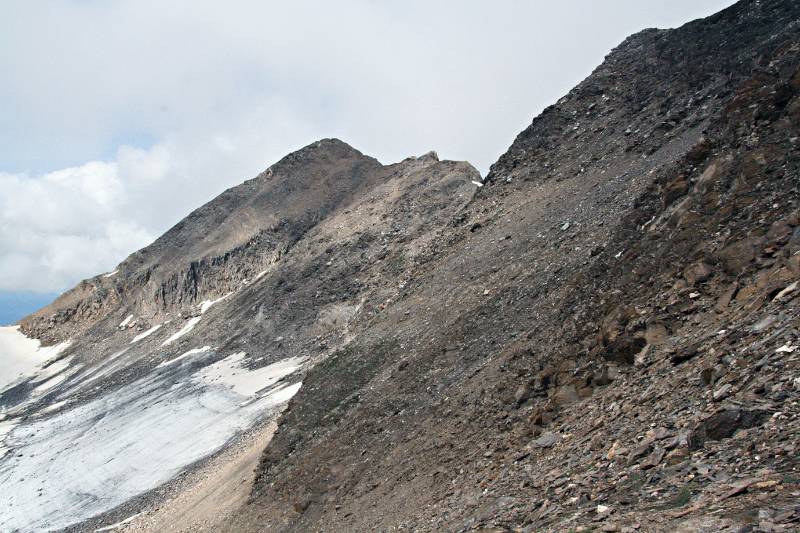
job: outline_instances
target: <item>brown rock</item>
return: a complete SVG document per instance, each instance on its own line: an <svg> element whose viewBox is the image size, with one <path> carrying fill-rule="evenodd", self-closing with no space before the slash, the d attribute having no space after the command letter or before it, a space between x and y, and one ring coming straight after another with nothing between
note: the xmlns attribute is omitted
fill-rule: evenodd
<svg viewBox="0 0 800 533"><path fill-rule="evenodd" d="M530 416L529 421L534 425L539 426L543 426L547 425L552 422L552 416L546 411L540 407L537 407Z"/></svg>
<svg viewBox="0 0 800 533"><path fill-rule="evenodd" d="M712 273L711 267L704 262L700 261L687 266L684 270L683 275L689 285L693 286L708 279Z"/></svg>
<svg viewBox="0 0 800 533"><path fill-rule="evenodd" d="M772 224L766 235L768 242L782 245L786 243L792 235L792 227L787 222L782 220L783 221L778 221Z"/></svg>
<svg viewBox="0 0 800 533"><path fill-rule="evenodd" d="M724 500L741 494L747 491L751 486L755 484L758 480L757 478L749 478L734 483L732 484L722 492L718 498L718 501Z"/></svg>
<svg viewBox="0 0 800 533"><path fill-rule="evenodd" d="M721 408L696 424L689 436L689 448L693 450L702 448L707 440L719 440L730 437L739 429L747 429L759 425L765 421L769 416L767 412L759 409L747 409L735 406Z"/></svg>
<svg viewBox="0 0 800 533"><path fill-rule="evenodd" d="M800 254L792 255L787 261L787 266L792 273L796 277L800 277Z"/></svg>
<svg viewBox="0 0 800 533"><path fill-rule="evenodd" d="M650 452L651 443L646 440L640 444L632 450L628 456L628 465L634 464L637 460L646 455Z"/></svg>
<svg viewBox="0 0 800 533"><path fill-rule="evenodd" d="M514 399L516 404L519 405L523 403L529 399L531 394L530 387L526 384L521 384L518 388L515 394Z"/></svg>
<svg viewBox="0 0 800 533"><path fill-rule="evenodd" d="M686 180L682 176L667 185L666 185L662 193L662 207L665 208L672 204L677 199L687 193L689 185Z"/></svg>
<svg viewBox="0 0 800 533"><path fill-rule="evenodd" d="M727 246L718 253L718 257L726 271L732 275L738 275L744 271L755 259L758 255L763 247L764 238L752 237L738 241Z"/></svg>
<svg viewBox="0 0 800 533"><path fill-rule="evenodd" d="M554 404L560 407L563 407L582 400L575 386L573 385L565 385L557 388L555 391L552 398Z"/></svg>
<svg viewBox="0 0 800 533"><path fill-rule="evenodd" d="M717 302L716 307L717 311L722 311L729 306L731 301L734 297L739 289L739 285L738 282L734 282L729 288L724 291Z"/></svg>
<svg viewBox="0 0 800 533"><path fill-rule="evenodd" d="M669 334L668 329L662 324L658 323L648 324L645 334L645 339L648 344L656 346L663 343L667 338Z"/></svg>
<svg viewBox="0 0 800 533"><path fill-rule="evenodd" d="M746 302L751 300L757 296L759 292L759 288L753 285L740 288L736 294L736 302Z"/></svg>
<svg viewBox="0 0 800 533"><path fill-rule="evenodd" d="M614 458L624 455L628 453L628 449L623 447L618 441L615 441L607 453L605 457L609 460L614 460Z"/></svg>
<svg viewBox="0 0 800 533"><path fill-rule="evenodd" d="M786 246L790 254L794 254L800 251L800 227L795 228Z"/></svg>
<svg viewBox="0 0 800 533"><path fill-rule="evenodd" d="M687 448L676 448L668 452L666 456L666 465L673 466L680 463L684 461L689 457L690 453Z"/></svg>

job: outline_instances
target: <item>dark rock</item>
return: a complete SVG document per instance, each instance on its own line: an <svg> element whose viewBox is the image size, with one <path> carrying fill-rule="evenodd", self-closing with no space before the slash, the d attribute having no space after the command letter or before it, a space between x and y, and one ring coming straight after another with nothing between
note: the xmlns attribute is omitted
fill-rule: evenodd
<svg viewBox="0 0 800 533"><path fill-rule="evenodd" d="M689 448L693 450L702 448L705 442L729 438L738 430L751 428L762 424L769 416L767 412L759 409L748 409L730 405L715 412L698 423L693 429L689 438Z"/></svg>

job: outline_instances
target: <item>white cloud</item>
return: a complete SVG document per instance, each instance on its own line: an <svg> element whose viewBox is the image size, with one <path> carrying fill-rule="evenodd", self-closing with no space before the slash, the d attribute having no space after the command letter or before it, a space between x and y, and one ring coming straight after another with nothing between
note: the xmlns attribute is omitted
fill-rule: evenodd
<svg viewBox="0 0 800 533"><path fill-rule="evenodd" d="M484 173L531 118L582 79L629 33L648 26L671 26L729 5L731 0L699 0L587 2L580 0L545 2L498 1L408 2L286 2L186 0L49 1L6 0L0 6L0 199L0 289L63 289L80 279L106 270L222 190L251 177L287 153L323 137L338 137L387 163L434 149L443 157L470 160Z"/></svg>
<svg viewBox="0 0 800 533"><path fill-rule="evenodd" d="M149 243L153 238L152 233L140 226L131 215L127 189L132 185L120 179L120 165L116 163L91 162L77 167L68 168L38 176L0 174L0 273L0 290L18 290L22 288L39 291L60 290L87 276L104 271L118 262L129 253Z"/></svg>

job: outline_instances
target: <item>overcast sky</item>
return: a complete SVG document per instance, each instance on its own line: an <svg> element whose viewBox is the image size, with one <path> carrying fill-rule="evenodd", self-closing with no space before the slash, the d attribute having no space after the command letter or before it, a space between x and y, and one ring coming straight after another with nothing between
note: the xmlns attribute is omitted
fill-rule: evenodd
<svg viewBox="0 0 800 533"><path fill-rule="evenodd" d="M535 115L585 77L626 35L647 27L673 27L732 4L725 0L507 1L337 1L301 2L162 0L2 0L0 12L0 291L61 291L90 276L110 270L128 254L145 245L191 211L226 188L250 178L286 154L322 137L338 137L387 164L434 149L442 158L468 160L484 173Z"/></svg>

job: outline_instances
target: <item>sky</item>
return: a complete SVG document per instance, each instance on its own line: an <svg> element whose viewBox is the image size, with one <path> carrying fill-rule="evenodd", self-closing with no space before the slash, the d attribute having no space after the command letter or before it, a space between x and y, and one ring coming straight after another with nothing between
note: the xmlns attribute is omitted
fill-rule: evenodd
<svg viewBox="0 0 800 533"><path fill-rule="evenodd" d="M288 153L323 137L337 137L386 164L435 149L441 158L471 161L483 175L533 117L586 77L625 36L648 27L674 27L730 5L732 1L712 0L586 0L331 1L89 0L4 0L0 5L0 215L0 294L56 294L91 276L111 270L129 254L146 245L194 209L226 189L252 177Z"/></svg>

